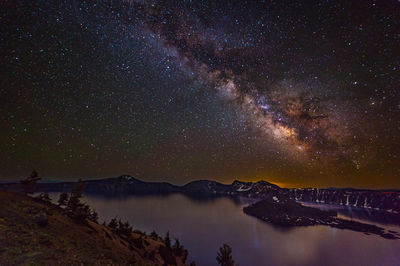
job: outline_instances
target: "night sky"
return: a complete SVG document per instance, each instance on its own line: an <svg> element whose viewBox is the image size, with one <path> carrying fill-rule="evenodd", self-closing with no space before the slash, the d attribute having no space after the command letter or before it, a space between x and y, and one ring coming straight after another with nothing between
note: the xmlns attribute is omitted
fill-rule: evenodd
<svg viewBox="0 0 400 266"><path fill-rule="evenodd" d="M168 181L175 184L182 184L195 179L209 179L226 182L236 179L253 181L263 179L284 186L400 188L400 2L387 0L377 1L359 0L289 1L87 1L12 0L1 1L0 14L0 180L9 180L26 176L35 168L44 179L61 180L89 179L130 174L144 180Z"/></svg>

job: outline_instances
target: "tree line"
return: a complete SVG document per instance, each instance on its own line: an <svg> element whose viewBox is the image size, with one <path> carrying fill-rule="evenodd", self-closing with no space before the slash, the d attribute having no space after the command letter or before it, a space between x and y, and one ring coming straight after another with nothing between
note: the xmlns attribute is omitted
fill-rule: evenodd
<svg viewBox="0 0 400 266"><path fill-rule="evenodd" d="M69 194L65 192L61 193L59 197L58 202L59 207L63 208L64 212L73 219L78 222L84 222L88 219L97 223L98 221L98 213L92 209L85 203L81 202L82 195L83 191L83 183L81 179L79 179L76 185L72 187L71 193ZM39 176L37 171L34 170L27 178L20 181L21 190L24 194L29 195L34 194L37 186L37 182L41 180ZM50 203L51 201L49 195L46 191L45 193L41 193L35 198L45 202Z"/></svg>

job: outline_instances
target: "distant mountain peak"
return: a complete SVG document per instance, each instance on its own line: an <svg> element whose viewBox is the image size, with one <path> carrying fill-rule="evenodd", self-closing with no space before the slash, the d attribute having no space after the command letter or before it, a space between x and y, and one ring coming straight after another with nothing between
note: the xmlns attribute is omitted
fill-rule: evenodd
<svg viewBox="0 0 400 266"><path fill-rule="evenodd" d="M137 180L137 179L129 175L120 175L122 176L118 177L118 179L129 180L127 181Z"/></svg>
<svg viewBox="0 0 400 266"><path fill-rule="evenodd" d="M130 175L125 174L123 175L122 175L118 177L113 178L109 178L108 181L112 181L116 182L114 181L121 182L130 182L128 183L136 182L134 183L140 182L144 182Z"/></svg>
<svg viewBox="0 0 400 266"><path fill-rule="evenodd" d="M277 188L281 188L277 185L264 180L260 180L255 183L260 184L267 185Z"/></svg>
<svg viewBox="0 0 400 266"><path fill-rule="evenodd" d="M266 185L276 188L280 188L279 186L264 180L260 180L255 182L247 181L248 182L244 181L242 181L235 179L232 183L232 185L250 185L255 184L262 185Z"/></svg>

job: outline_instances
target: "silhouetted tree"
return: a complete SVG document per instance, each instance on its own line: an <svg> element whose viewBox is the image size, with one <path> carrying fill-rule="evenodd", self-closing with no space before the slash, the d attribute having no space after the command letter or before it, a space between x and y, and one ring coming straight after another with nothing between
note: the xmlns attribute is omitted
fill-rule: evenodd
<svg viewBox="0 0 400 266"><path fill-rule="evenodd" d="M164 265L176 265L176 260L174 256L173 257L173 252L171 246L171 241L169 232L167 232L165 238L164 237L164 242L165 246L161 245L159 247L159 253L162 258L163 258L164 262L163 266Z"/></svg>
<svg viewBox="0 0 400 266"><path fill-rule="evenodd" d="M170 250L171 248L171 241L169 231L166 233L165 239L164 237L164 242L167 249Z"/></svg>
<svg viewBox="0 0 400 266"><path fill-rule="evenodd" d="M112 218L108 225L108 227L109 227L114 230L116 230L118 226L118 223L116 217Z"/></svg>
<svg viewBox="0 0 400 266"><path fill-rule="evenodd" d="M79 202L79 203L73 210L70 214L71 214L72 218L79 222L83 222L85 219L90 217L90 209L88 205L84 204L83 204ZM71 195L71 197L70 200L72 197Z"/></svg>
<svg viewBox="0 0 400 266"><path fill-rule="evenodd" d="M173 255L171 249L166 247L167 246L160 245L158 250L160 255L164 261L163 265L176 265L176 259Z"/></svg>
<svg viewBox="0 0 400 266"><path fill-rule="evenodd" d="M72 188L70 197L69 198L66 209L71 217L77 221L80 222L84 222L86 218L87 219L97 222L98 218L98 214L93 210L92 211L88 205L81 202L80 200L82 197L83 188L83 184L81 179L79 179L76 185Z"/></svg>
<svg viewBox="0 0 400 266"><path fill-rule="evenodd" d="M30 175L30 176L25 179L20 181L20 184L22 189L25 194L33 194L35 191L37 182L42 179L38 176L38 172L34 170Z"/></svg>
<svg viewBox="0 0 400 266"><path fill-rule="evenodd" d="M175 255L175 256L182 257L180 258L184 261L182 262L186 262L187 257L188 253L188 252L184 247L184 246L180 244L180 242L178 238L176 238L175 241L174 246L173 244L172 250Z"/></svg>
<svg viewBox="0 0 400 266"><path fill-rule="evenodd" d="M138 238L130 238L130 241L128 241L136 247L136 248L143 249L144 247L143 243L144 243L142 236Z"/></svg>
<svg viewBox="0 0 400 266"><path fill-rule="evenodd" d="M150 235L150 237L156 240L159 239L159 235L154 231L156 230L153 230Z"/></svg>
<svg viewBox="0 0 400 266"><path fill-rule="evenodd" d="M98 220L99 217L97 212L93 210L92 209L89 217L90 220L96 222L97 224Z"/></svg>
<svg viewBox="0 0 400 266"><path fill-rule="evenodd" d="M127 221L125 222L120 221L122 220L118 220L118 226L116 230L116 233L120 235L130 236L133 230L132 229L132 228Z"/></svg>
<svg viewBox="0 0 400 266"><path fill-rule="evenodd" d="M39 196L39 200L40 199L46 202L51 202L51 198L50 198L48 193L46 191L45 193L41 193Z"/></svg>
<svg viewBox="0 0 400 266"><path fill-rule="evenodd" d="M232 248L228 245L226 244L222 244L224 245L220 248L218 253L216 259L219 265L224 266L236 266L236 265L232 257Z"/></svg>
<svg viewBox="0 0 400 266"><path fill-rule="evenodd" d="M71 193L71 195L68 202L67 207L71 212L76 212L78 208L82 205L80 201L81 196L82 198L83 184L81 179L79 179L76 185L72 188Z"/></svg>
<svg viewBox="0 0 400 266"><path fill-rule="evenodd" d="M178 238L175 238L175 242L173 246L173 249L176 250L180 250L181 246Z"/></svg>
<svg viewBox="0 0 400 266"><path fill-rule="evenodd" d="M59 206L66 206L68 204L69 196L66 192L64 192L60 194L58 201Z"/></svg>

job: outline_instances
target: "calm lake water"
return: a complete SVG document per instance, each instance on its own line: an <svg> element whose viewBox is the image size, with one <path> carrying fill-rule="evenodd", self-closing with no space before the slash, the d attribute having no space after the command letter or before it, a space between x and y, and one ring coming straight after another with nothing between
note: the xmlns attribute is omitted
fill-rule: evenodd
<svg viewBox="0 0 400 266"><path fill-rule="evenodd" d="M282 230L265 223L243 213L242 208L249 203L249 199L214 198L210 199L200 198L191 198L178 194L173 194L166 196L131 196L123 198L105 198L90 196L85 196L85 201L99 213L100 221L108 221L115 216L128 221L137 229L150 233L153 229L163 237L168 230L172 237L177 237L189 252L188 262L193 260L199 265L216 265L215 258L219 247L225 242L232 247L234 260L242 266L275 265L400 265L400 240L387 240L378 236L368 235L361 233L336 229L325 226L299 227L289 230ZM385 224L391 228L400 231L400 227Z"/></svg>

